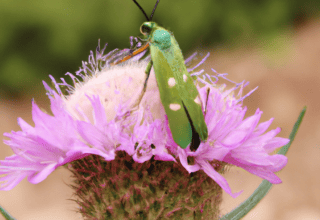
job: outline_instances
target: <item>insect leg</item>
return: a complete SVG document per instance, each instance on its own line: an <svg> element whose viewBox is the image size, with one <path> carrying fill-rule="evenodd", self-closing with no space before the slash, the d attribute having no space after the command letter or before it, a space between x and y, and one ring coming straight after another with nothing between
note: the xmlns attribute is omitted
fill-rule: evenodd
<svg viewBox="0 0 320 220"><path fill-rule="evenodd" d="M147 82L150 75L151 69L153 64L152 61L152 59L148 64L146 69L145 72L146 73L144 85L141 92L140 93L138 97L138 98L134 99L137 100L131 105L130 109L134 109L130 111L132 111L136 109L134 108L138 108L141 101L143 97L145 92L146 92Z"/></svg>
<svg viewBox="0 0 320 220"><path fill-rule="evenodd" d="M147 76L146 77L144 84L144 92L146 90L148 78L149 78L151 70L153 64L152 59L148 64L146 69L145 72Z"/></svg>
<svg viewBox="0 0 320 220"><path fill-rule="evenodd" d="M207 94L205 106L204 117L206 115L207 111L207 106L209 97L210 89L209 87L207 90Z"/></svg>
<svg viewBox="0 0 320 220"><path fill-rule="evenodd" d="M112 64L112 65L116 65L128 60L133 57L140 53L141 53L146 50L149 46L149 43L146 43L146 44L142 46L136 50L132 52L128 53L130 54L126 56L121 60L119 60Z"/></svg>

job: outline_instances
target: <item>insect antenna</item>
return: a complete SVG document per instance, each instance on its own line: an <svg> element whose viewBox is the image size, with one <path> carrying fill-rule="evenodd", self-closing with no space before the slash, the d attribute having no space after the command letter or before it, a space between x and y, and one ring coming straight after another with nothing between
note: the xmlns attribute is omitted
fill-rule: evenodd
<svg viewBox="0 0 320 220"><path fill-rule="evenodd" d="M154 8L150 17L150 21L151 21L155 11L160 0L157 0L156 4L155 4Z"/></svg>
<svg viewBox="0 0 320 220"><path fill-rule="evenodd" d="M135 3L145 16L148 22L149 20L150 22L150 20L147 15L145 11L143 9L136 1L137 0L133 0L134 4ZM160 0L158 0L158 1L159 1ZM155 10L155 9L154 8L154 10Z"/></svg>

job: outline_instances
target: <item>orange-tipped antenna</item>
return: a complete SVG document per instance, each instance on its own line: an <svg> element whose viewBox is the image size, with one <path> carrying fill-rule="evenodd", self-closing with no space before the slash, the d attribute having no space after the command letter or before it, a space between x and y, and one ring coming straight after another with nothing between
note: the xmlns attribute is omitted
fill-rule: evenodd
<svg viewBox="0 0 320 220"><path fill-rule="evenodd" d="M140 53L144 51L149 47L149 43L146 43L146 44L134 51L129 55L126 56L122 59L112 64L115 65L116 65L126 61L131 58Z"/></svg>

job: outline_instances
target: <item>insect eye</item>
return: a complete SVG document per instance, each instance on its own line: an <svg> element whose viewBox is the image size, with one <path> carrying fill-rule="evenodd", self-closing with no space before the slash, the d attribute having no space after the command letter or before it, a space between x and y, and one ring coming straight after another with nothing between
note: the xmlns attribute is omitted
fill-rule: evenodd
<svg viewBox="0 0 320 220"><path fill-rule="evenodd" d="M151 27L146 24L143 24L140 29L140 32L145 35L149 35L150 34L152 29L151 28Z"/></svg>

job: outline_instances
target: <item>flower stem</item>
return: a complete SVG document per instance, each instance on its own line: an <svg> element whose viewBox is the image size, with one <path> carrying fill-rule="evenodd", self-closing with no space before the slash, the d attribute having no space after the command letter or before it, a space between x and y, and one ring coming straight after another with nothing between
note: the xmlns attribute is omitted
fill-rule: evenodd
<svg viewBox="0 0 320 220"><path fill-rule="evenodd" d="M0 212L6 220L17 220L11 216L5 209L0 206Z"/></svg>

